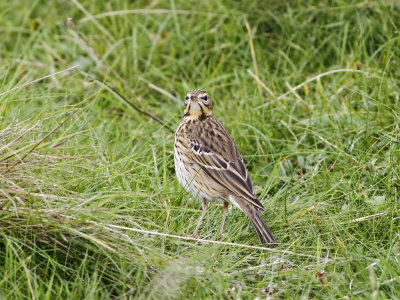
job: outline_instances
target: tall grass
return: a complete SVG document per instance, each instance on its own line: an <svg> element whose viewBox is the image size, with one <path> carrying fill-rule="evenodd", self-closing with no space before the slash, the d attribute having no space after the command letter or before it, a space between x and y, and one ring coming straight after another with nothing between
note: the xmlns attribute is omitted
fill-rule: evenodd
<svg viewBox="0 0 400 300"><path fill-rule="evenodd" d="M400 5L395 1L202 1L196 2L176 1L55 1L50 4L37 1L0 2L1 61L0 72L0 271L0 299L129 298L395 298L399 297L399 179L399 125ZM200 233L205 242L185 238L194 228L202 209L197 201L193 203L174 178L173 159L173 132L181 118L183 96L193 88L206 88L214 102L215 113L234 138L249 170L258 196L267 208L263 216L280 243L278 248L268 249L259 244L256 234L243 214L235 208L229 211L224 237L217 236L223 211L217 205L211 205Z"/></svg>

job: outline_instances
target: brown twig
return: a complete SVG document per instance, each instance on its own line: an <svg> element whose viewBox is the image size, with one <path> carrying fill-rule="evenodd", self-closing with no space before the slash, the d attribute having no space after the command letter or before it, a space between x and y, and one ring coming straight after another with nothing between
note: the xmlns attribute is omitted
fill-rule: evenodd
<svg viewBox="0 0 400 300"><path fill-rule="evenodd" d="M163 122L163 121L153 114L145 110L143 110L136 105L131 101L125 97L116 90L110 86L105 83L100 81L92 76L88 74L85 74L88 76L95 82L101 85L110 92L115 95L121 100L125 102L131 107L138 112L152 119L160 124L174 134L174 130L169 126Z"/></svg>

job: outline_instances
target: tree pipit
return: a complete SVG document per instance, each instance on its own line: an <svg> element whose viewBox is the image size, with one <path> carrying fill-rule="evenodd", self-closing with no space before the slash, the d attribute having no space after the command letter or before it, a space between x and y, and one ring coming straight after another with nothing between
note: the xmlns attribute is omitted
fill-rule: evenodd
<svg viewBox="0 0 400 300"><path fill-rule="evenodd" d="M175 135L174 157L176 174L179 182L187 191L192 193L194 197L202 200L203 211L198 221L193 237L198 237L198 231L208 207L208 201L222 201L225 205L220 233L222 234L229 203L231 203L245 213L254 226L262 243L277 244L276 240L260 216L259 211L264 210L264 206L255 196L251 181L241 156L235 144L229 134L220 122L214 117L212 103L207 93L202 90L194 90L187 93L184 105L184 115Z"/></svg>

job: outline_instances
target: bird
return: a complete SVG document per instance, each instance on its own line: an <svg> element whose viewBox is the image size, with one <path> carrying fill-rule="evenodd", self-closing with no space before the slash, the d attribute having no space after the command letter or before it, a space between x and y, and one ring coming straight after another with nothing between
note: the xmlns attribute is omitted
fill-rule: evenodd
<svg viewBox="0 0 400 300"><path fill-rule="evenodd" d="M250 220L254 226L261 243L276 245L277 241L261 217L259 212L264 210L263 204L256 198L253 187L242 157L229 133L213 114L213 105L209 96L205 90L197 89L187 93L184 103L184 114L175 134L174 151L174 162L177 179L180 185L196 199L202 199L202 212L195 229L191 237L198 238L198 232L208 208L208 202L223 202L223 217L219 235L223 234L226 217L230 203L241 210Z"/></svg>

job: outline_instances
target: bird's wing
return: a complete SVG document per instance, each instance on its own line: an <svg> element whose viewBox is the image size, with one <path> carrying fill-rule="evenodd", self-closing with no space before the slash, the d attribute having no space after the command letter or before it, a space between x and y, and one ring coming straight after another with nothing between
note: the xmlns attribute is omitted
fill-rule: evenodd
<svg viewBox="0 0 400 300"><path fill-rule="evenodd" d="M261 202L255 197L253 187L242 158L236 148L229 136L229 140L217 146L208 142L204 139L189 139L189 147L190 145L192 159L202 166L202 170L216 182L224 187L233 194L242 197L262 211L264 208Z"/></svg>

